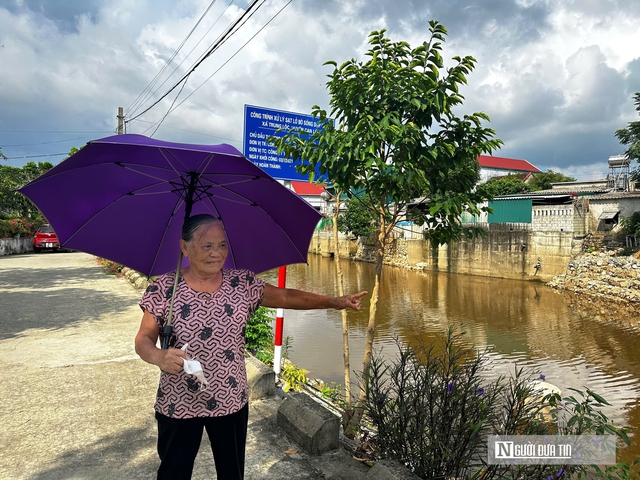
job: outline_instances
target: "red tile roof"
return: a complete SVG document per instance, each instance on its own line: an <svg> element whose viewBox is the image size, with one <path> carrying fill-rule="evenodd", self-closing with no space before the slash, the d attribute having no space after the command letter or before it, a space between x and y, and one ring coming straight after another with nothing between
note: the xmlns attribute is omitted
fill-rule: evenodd
<svg viewBox="0 0 640 480"><path fill-rule="evenodd" d="M525 160L506 158L482 155L478 155L478 160L482 168L490 168L508 170L515 170L520 171L540 173L540 170Z"/></svg>
<svg viewBox="0 0 640 480"><path fill-rule="evenodd" d="M291 185L293 190L299 195L314 195L318 196L322 194L325 190L324 185L317 185L312 183L297 181L291 181Z"/></svg>

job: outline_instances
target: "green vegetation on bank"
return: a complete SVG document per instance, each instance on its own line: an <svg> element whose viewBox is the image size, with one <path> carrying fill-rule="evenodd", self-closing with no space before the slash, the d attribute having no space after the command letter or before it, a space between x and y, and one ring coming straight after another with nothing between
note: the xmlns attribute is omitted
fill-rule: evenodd
<svg viewBox="0 0 640 480"><path fill-rule="evenodd" d="M604 398L589 389L582 391L571 389L567 396L540 392L538 382L546 378L540 373L516 368L514 375L487 380L491 365L489 351L478 352L474 347L464 343L464 335L457 327L450 327L447 333L431 344L413 348L400 346L396 358L389 360L373 355L366 387L365 413L375 432L373 438L380 457L388 457L399 461L423 479L495 480L500 479L580 479L585 478L636 479L638 461L631 465L623 462L605 469L592 465L487 465L487 435L615 435L620 449L630 445L628 434L632 428L616 426L601 410L608 404Z"/></svg>

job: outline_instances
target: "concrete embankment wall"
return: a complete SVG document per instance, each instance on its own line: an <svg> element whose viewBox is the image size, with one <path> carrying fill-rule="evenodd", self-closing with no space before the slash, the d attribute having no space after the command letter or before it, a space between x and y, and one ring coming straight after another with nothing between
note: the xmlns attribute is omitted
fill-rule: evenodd
<svg viewBox="0 0 640 480"><path fill-rule="evenodd" d="M582 242L573 239L573 234L566 232L534 232L523 230L488 231L487 236L474 239L467 239L434 249L427 240L395 238L388 247L385 257L385 264L394 265L412 269L515 279L549 282L556 276L565 273L570 260L581 252ZM317 231L310 245L310 252L318 254L338 254L343 258L348 258L359 261L373 262L375 257L373 246L362 241L350 239L341 234L336 249L331 231Z"/></svg>
<svg viewBox="0 0 640 480"><path fill-rule="evenodd" d="M17 237L15 238L8 238L0 239L0 256L5 255L33 252L33 241L32 237Z"/></svg>

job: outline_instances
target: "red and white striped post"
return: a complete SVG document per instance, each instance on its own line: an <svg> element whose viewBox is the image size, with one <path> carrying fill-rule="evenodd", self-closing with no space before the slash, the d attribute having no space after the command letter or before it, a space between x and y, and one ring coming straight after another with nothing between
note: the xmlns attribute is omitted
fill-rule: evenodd
<svg viewBox="0 0 640 480"><path fill-rule="evenodd" d="M273 367L277 378L281 371L282 350L284 315L284 309L279 307L276 311L275 331L274 340L274 362ZM286 282L286 266L279 267L278 278L278 288L285 288Z"/></svg>

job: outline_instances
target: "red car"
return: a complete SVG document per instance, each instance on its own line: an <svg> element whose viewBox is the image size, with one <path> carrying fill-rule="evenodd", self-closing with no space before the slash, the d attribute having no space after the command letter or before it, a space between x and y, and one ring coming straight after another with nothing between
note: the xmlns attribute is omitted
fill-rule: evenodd
<svg viewBox="0 0 640 480"><path fill-rule="evenodd" d="M59 240L55 232L51 226L46 224L38 228L34 236L33 243L33 248L34 252L38 253L45 249L53 249L54 252L60 249L60 245Z"/></svg>

